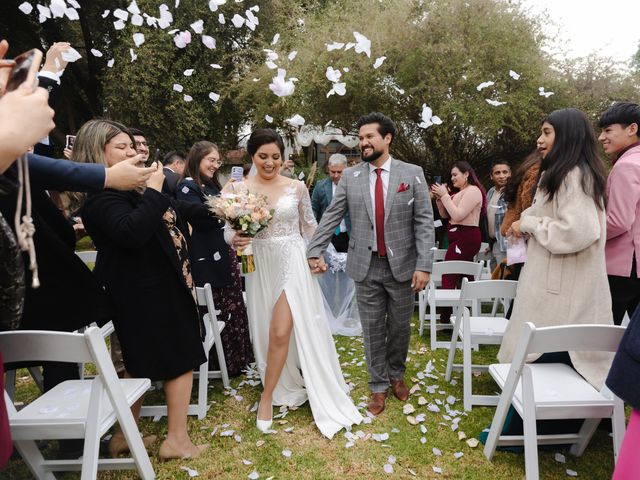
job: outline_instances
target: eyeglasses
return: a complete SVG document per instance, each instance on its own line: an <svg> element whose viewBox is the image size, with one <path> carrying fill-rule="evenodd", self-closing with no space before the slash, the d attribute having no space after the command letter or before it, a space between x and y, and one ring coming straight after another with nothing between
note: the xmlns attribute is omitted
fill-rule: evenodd
<svg viewBox="0 0 640 480"><path fill-rule="evenodd" d="M143 146L148 147L148 143L145 141L136 141L135 143L136 147L138 147Z"/></svg>
<svg viewBox="0 0 640 480"><path fill-rule="evenodd" d="M211 161L219 167L223 166L224 165L224 161L221 159L215 159L208 157L203 159L204 160Z"/></svg>

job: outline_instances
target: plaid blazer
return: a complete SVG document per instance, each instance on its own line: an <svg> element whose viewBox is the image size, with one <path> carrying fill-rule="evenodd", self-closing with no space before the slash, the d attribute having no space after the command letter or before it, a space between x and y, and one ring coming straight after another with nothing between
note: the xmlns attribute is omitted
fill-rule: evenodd
<svg viewBox="0 0 640 480"><path fill-rule="evenodd" d="M389 263L394 279L400 282L410 280L415 270L431 272L433 253L431 249L435 244L435 237L432 206L428 194L428 187L421 168L392 158L387 194L385 202L385 240ZM369 269L374 241L373 232L375 218L371 202L369 178L369 163L363 162L344 171L330 205L324 213L315 233L308 246L307 258L317 258L324 252L343 216L348 212L351 219L351 228L346 273L357 282L363 281Z"/></svg>

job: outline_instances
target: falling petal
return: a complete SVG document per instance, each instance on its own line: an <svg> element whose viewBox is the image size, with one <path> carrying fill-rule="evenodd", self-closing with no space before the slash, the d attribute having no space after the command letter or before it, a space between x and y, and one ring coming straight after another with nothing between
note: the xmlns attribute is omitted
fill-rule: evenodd
<svg viewBox="0 0 640 480"><path fill-rule="evenodd" d="M25 1L21 4L18 7L20 11L27 15L31 13L33 10L33 6L29 3Z"/></svg>
<svg viewBox="0 0 640 480"><path fill-rule="evenodd" d="M76 61L80 59L81 55L73 48L71 47L65 51L61 53L61 57L63 60L71 63Z"/></svg>
<svg viewBox="0 0 640 480"><path fill-rule="evenodd" d="M376 59L373 65L374 70L375 69L378 69L383 63L386 60L386 56L381 56Z"/></svg>

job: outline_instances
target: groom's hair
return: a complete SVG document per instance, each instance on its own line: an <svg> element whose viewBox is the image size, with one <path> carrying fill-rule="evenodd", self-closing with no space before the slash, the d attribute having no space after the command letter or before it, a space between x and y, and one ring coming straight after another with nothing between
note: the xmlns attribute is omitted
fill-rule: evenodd
<svg viewBox="0 0 640 480"><path fill-rule="evenodd" d="M379 112L372 112L368 114L360 117L356 124L356 129L358 130L364 125L376 123L378 124L378 131L383 138L388 134L392 134L392 142L396 135L397 131L395 123L391 119L385 115Z"/></svg>

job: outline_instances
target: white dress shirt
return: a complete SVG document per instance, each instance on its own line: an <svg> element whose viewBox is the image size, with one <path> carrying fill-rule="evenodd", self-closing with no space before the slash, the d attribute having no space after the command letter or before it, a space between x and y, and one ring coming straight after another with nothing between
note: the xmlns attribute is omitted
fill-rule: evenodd
<svg viewBox="0 0 640 480"><path fill-rule="evenodd" d="M373 230L372 251L377 253L377 242L375 218L376 218L375 187L377 178L376 167L369 163L369 169L370 173L369 175L370 193L373 217ZM381 177L383 185L383 204L386 204L387 193L390 175L391 157L389 156L387 160L380 168L382 168Z"/></svg>

